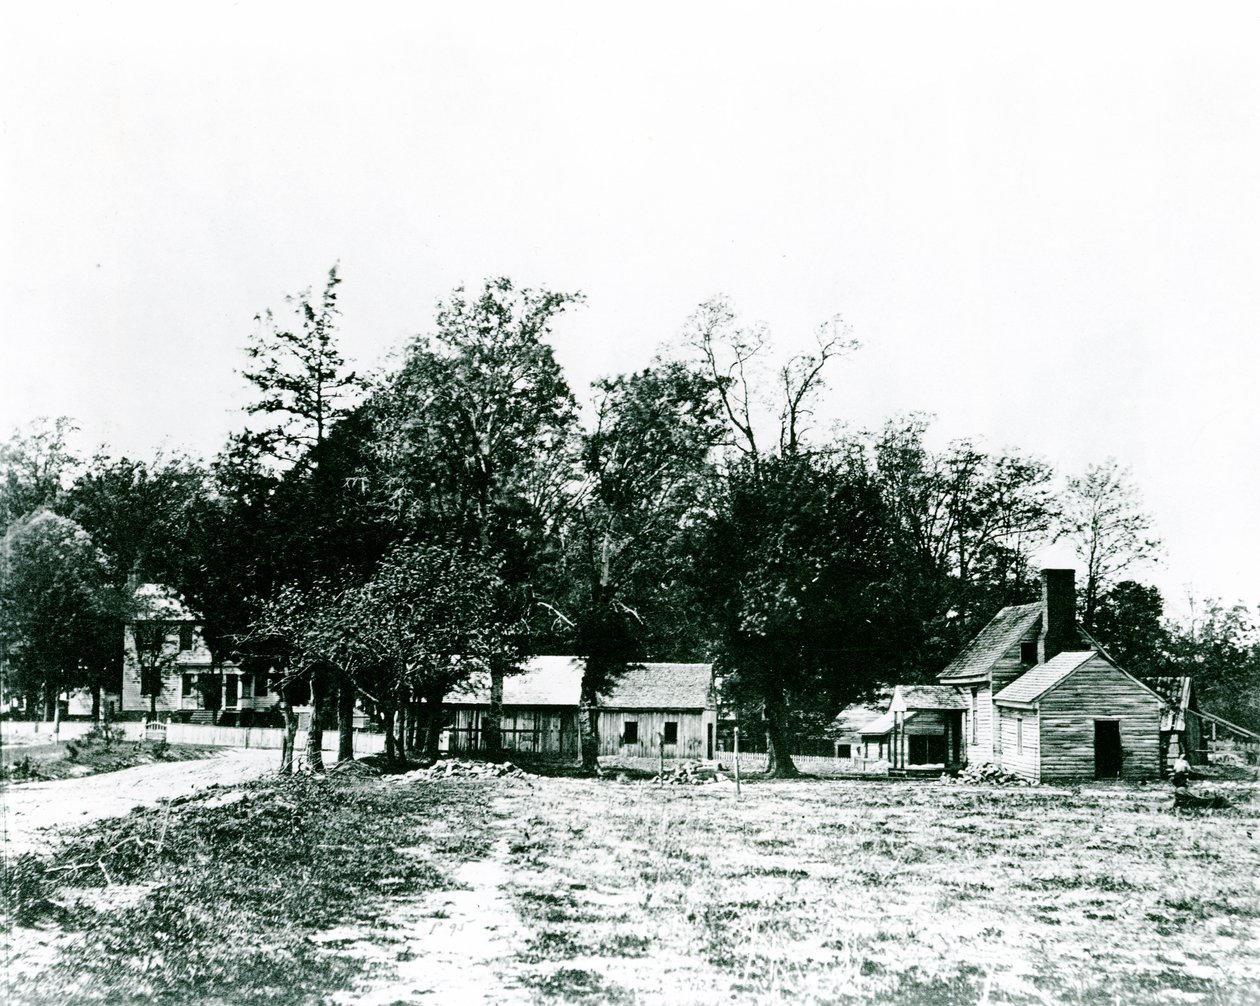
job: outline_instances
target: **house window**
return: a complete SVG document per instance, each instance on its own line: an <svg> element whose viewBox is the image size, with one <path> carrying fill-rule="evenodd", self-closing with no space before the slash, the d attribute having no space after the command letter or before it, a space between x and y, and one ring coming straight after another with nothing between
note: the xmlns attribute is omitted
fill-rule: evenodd
<svg viewBox="0 0 1260 1006"><path fill-rule="evenodd" d="M250 690L252 676L247 674L240 675L240 698L249 698L251 693Z"/></svg>
<svg viewBox="0 0 1260 1006"><path fill-rule="evenodd" d="M181 652L192 649L193 645L193 625L185 623L180 625L179 630L179 645Z"/></svg>
<svg viewBox="0 0 1260 1006"><path fill-rule="evenodd" d="M638 744L638 725L637 721L625 721L623 724L623 729L622 744Z"/></svg>
<svg viewBox="0 0 1260 1006"><path fill-rule="evenodd" d="M1020 644L1020 659L1023 664L1035 664L1037 661L1037 646L1036 642L1029 642L1025 641Z"/></svg>
<svg viewBox="0 0 1260 1006"><path fill-rule="evenodd" d="M254 681L255 688L254 693L255 697L265 697L268 693L268 675L264 673L255 676Z"/></svg>
<svg viewBox="0 0 1260 1006"><path fill-rule="evenodd" d="M672 745L677 744L678 736L678 725L676 721L668 721L664 723L664 734L663 743L667 745Z"/></svg>
<svg viewBox="0 0 1260 1006"><path fill-rule="evenodd" d="M194 686L198 677L194 674L186 674L182 675L182 697L188 697L192 695Z"/></svg>
<svg viewBox="0 0 1260 1006"><path fill-rule="evenodd" d="M1023 755L1023 716L1016 716L1016 753Z"/></svg>
<svg viewBox="0 0 1260 1006"><path fill-rule="evenodd" d="M971 708L970 712L971 728L971 743L975 744L978 743L978 687L973 686L971 690Z"/></svg>
<svg viewBox="0 0 1260 1006"><path fill-rule="evenodd" d="M837 744L836 757L839 758L848 758L852 757L850 744Z"/></svg>

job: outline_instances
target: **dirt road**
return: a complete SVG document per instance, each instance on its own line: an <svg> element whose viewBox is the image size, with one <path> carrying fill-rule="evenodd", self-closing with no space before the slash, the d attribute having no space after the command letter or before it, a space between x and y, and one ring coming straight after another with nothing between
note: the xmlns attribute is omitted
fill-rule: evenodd
<svg viewBox="0 0 1260 1006"><path fill-rule="evenodd" d="M141 766L116 772L52 782L11 785L0 788L0 819L3 825L2 842L5 858L45 847L55 832L105 818L123 816L135 807L152 804L217 784L232 784L260 776L278 767L278 751L226 748L208 759Z"/></svg>

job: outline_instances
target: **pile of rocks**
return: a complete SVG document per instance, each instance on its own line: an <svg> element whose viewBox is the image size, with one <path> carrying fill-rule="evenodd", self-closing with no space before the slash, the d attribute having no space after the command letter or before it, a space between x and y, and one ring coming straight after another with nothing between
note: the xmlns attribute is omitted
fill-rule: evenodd
<svg viewBox="0 0 1260 1006"><path fill-rule="evenodd" d="M675 766L667 767L663 775L659 773L653 777L652 782L673 785L704 785L724 781L725 777L716 767L703 765L698 762L683 762Z"/></svg>
<svg viewBox="0 0 1260 1006"><path fill-rule="evenodd" d="M965 767L953 778L947 775L942 777L942 781L975 784L1002 785L1011 786L1032 786L1032 782L1014 773L1007 771L996 765L987 762L979 764L970 764Z"/></svg>
<svg viewBox="0 0 1260 1006"><path fill-rule="evenodd" d="M498 763L452 759L444 759L433 764L391 777L391 781L399 783L431 781L440 779L461 778L485 779L494 778L526 778L526 772L509 762Z"/></svg>

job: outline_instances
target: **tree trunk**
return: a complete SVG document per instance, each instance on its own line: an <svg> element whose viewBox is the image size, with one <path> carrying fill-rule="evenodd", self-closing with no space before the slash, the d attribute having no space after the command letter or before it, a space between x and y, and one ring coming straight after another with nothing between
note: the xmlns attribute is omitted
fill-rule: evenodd
<svg viewBox="0 0 1260 1006"><path fill-rule="evenodd" d="M284 732L282 740L280 774L290 776L293 772L297 730L298 726L297 717L293 710L292 702L288 693L288 685L283 683L280 686L280 707L284 721Z"/></svg>
<svg viewBox="0 0 1260 1006"><path fill-rule="evenodd" d="M53 726L53 732L54 738L59 737L59 732L61 716L60 692L55 692L53 696L54 707Z"/></svg>
<svg viewBox="0 0 1260 1006"><path fill-rule="evenodd" d="M436 761L440 758L440 741L442 729L442 705L444 697L444 690L433 690L426 693L427 725L427 735L425 741L425 753L431 760Z"/></svg>
<svg viewBox="0 0 1260 1006"><path fill-rule="evenodd" d="M317 670L311 673L311 711L307 742L307 762L309 771L313 773L325 771L322 753L323 730L321 722L327 691L327 684L325 676L321 671Z"/></svg>
<svg viewBox="0 0 1260 1006"><path fill-rule="evenodd" d="M150 701L149 720L157 720L156 707L157 696L155 692L151 692L149 697Z"/></svg>
<svg viewBox="0 0 1260 1006"><path fill-rule="evenodd" d="M101 698L102 690L100 684L93 684L90 689L92 698L91 717L94 724L99 726L101 722L102 701Z"/></svg>
<svg viewBox="0 0 1260 1006"><path fill-rule="evenodd" d="M501 730L503 698L504 669L498 661L492 661L490 673L490 705L488 713L482 722L482 736L485 756L491 760L499 760L502 756L502 735Z"/></svg>
<svg viewBox="0 0 1260 1006"><path fill-rule="evenodd" d="M598 727L598 696L589 657L582 681L580 696L578 720L581 756L581 768L584 773L594 774L598 772L598 757L600 742Z"/></svg>
<svg viewBox="0 0 1260 1006"><path fill-rule="evenodd" d="M353 730L355 699L355 688L345 675L340 683L338 699L338 763L354 760L353 737Z"/></svg>
<svg viewBox="0 0 1260 1006"><path fill-rule="evenodd" d="M410 703L404 700L400 704L396 714L397 734L397 747L401 757L405 760L409 753L414 753L414 746L409 743L409 734L410 718L409 713Z"/></svg>
<svg viewBox="0 0 1260 1006"><path fill-rule="evenodd" d="M765 713L767 728L768 754L767 776L775 778L794 778L800 775L792 759L789 746L786 705L782 690L776 686L767 690L765 697Z"/></svg>
<svg viewBox="0 0 1260 1006"><path fill-rule="evenodd" d="M388 707L383 710L385 749L386 760L392 765L397 764L400 759L399 753L396 749L394 731L394 725L395 713L393 707Z"/></svg>

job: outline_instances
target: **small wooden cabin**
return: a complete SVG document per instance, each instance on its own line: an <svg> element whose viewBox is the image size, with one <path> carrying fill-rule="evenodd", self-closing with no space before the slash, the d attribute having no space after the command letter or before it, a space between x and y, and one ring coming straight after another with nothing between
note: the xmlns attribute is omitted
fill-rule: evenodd
<svg viewBox="0 0 1260 1006"><path fill-rule="evenodd" d="M666 757L711 760L715 757L717 714L711 664L646 663L631 667L613 685L606 696L600 698L599 734L601 755L626 757L657 756L663 751Z"/></svg>
<svg viewBox="0 0 1260 1006"><path fill-rule="evenodd" d="M1034 781L1097 779L1151 779L1160 777L1160 730L1163 701L1156 692L1112 663L1104 654L1092 650L1062 652L1035 667L993 696L998 726L994 736L995 762L1005 769Z"/></svg>

